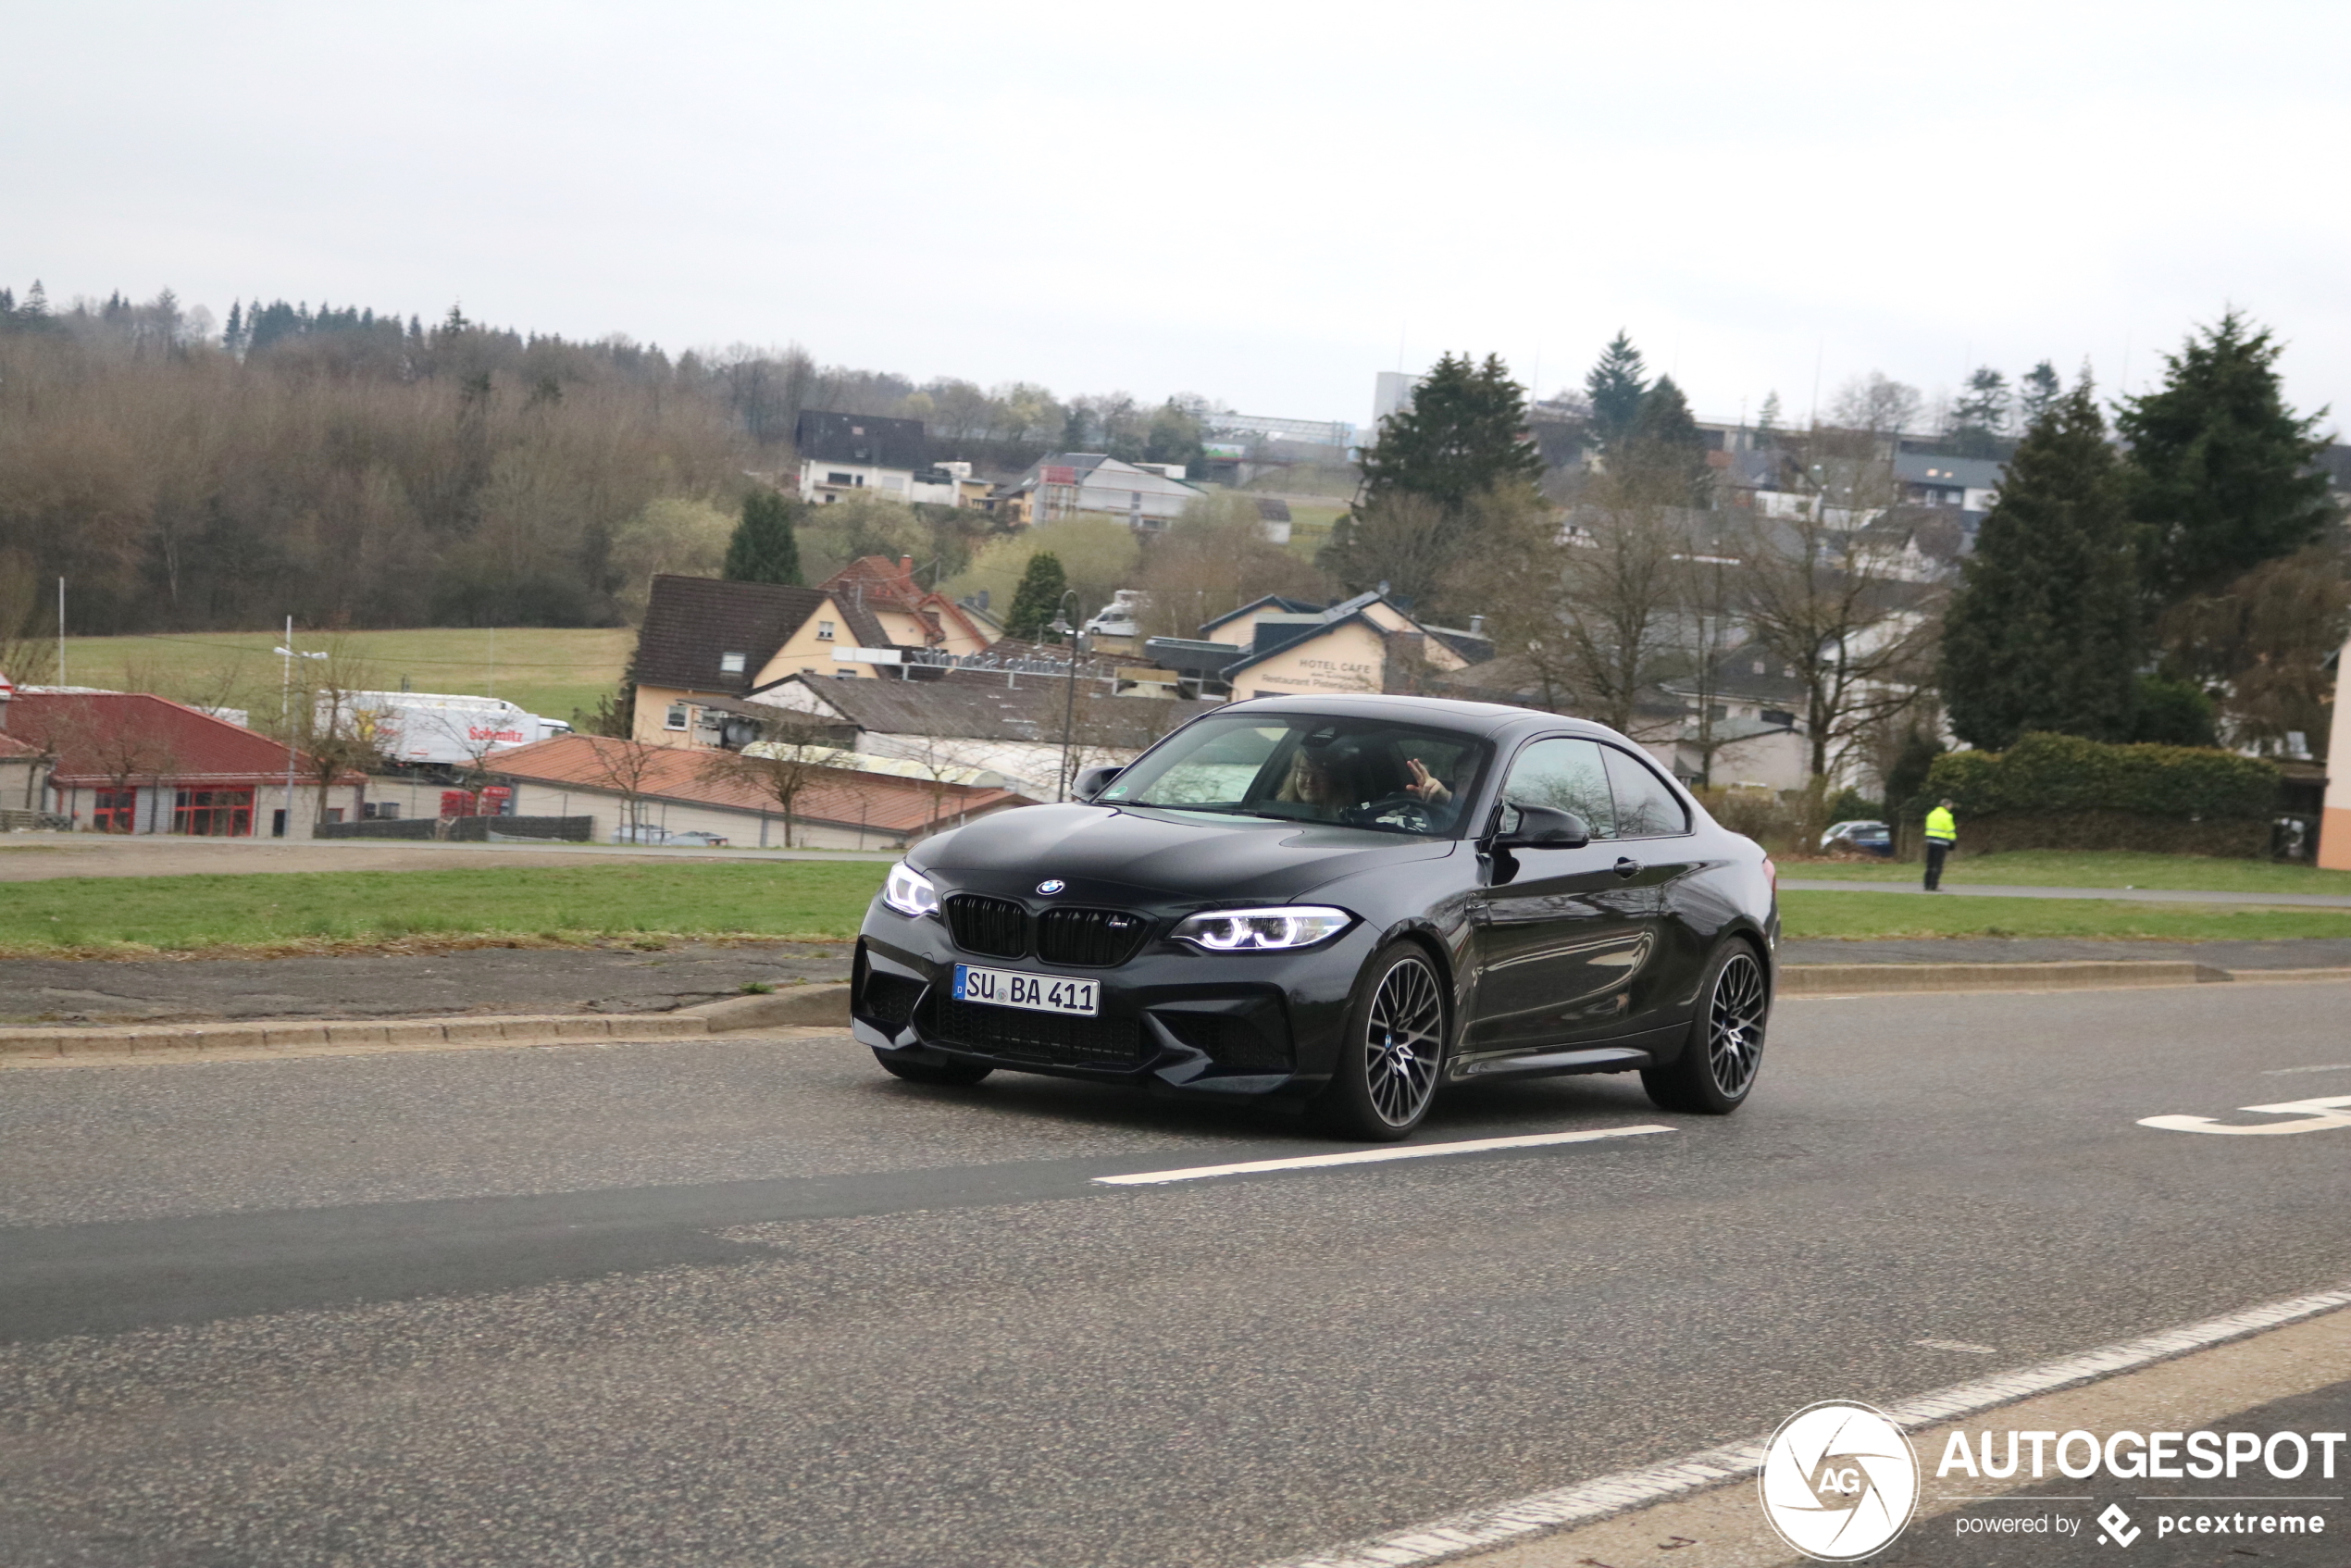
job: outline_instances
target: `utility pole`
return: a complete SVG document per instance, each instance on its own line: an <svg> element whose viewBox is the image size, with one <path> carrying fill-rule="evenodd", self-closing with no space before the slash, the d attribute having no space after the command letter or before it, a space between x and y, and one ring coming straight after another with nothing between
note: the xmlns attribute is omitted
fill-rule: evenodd
<svg viewBox="0 0 2351 1568"><path fill-rule="evenodd" d="M1059 798L1064 801L1069 800L1074 779L1071 768L1074 730L1074 708L1077 677L1077 662L1081 639L1069 617L1076 599L1077 590L1068 589L1064 593L1050 629L1068 638L1069 666Z"/></svg>
<svg viewBox="0 0 2351 1568"><path fill-rule="evenodd" d="M66 647L66 577L60 576L58 579L57 638L57 662L56 683L62 689L67 683Z"/></svg>

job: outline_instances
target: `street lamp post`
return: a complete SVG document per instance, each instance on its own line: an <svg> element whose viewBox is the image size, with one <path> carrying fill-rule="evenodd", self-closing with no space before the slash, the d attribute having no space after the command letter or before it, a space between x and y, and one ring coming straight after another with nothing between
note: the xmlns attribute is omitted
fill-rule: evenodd
<svg viewBox="0 0 2351 1568"><path fill-rule="evenodd" d="M1076 605L1077 591L1070 588L1064 591L1049 629L1069 639L1069 666L1059 793L1062 800L1068 800L1075 781L1071 768L1074 730L1074 711L1078 655L1083 651L1084 636L1074 628L1070 616Z"/></svg>

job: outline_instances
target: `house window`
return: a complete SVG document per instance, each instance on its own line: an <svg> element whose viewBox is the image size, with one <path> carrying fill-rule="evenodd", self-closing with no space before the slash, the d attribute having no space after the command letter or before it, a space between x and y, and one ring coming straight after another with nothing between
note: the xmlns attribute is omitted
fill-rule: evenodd
<svg viewBox="0 0 2351 1568"><path fill-rule="evenodd" d="M746 662L746 655L741 653L727 653L722 654L720 665L721 673L732 675L743 673Z"/></svg>
<svg viewBox="0 0 2351 1568"><path fill-rule="evenodd" d="M250 836L253 823L254 790L183 790L176 791L172 832L191 836ZM330 820L340 820L340 811L330 811Z"/></svg>
<svg viewBox="0 0 2351 1568"><path fill-rule="evenodd" d="M827 472L826 483L832 486L846 487L853 485L855 481L852 474L845 472Z"/></svg>
<svg viewBox="0 0 2351 1568"><path fill-rule="evenodd" d="M689 726L689 710L687 704L680 703L669 704L665 722L665 728L671 730L685 730Z"/></svg>
<svg viewBox="0 0 2351 1568"><path fill-rule="evenodd" d="M135 831L138 791L134 789L118 790L101 790L93 791L93 830L100 832L131 833Z"/></svg>
<svg viewBox="0 0 2351 1568"><path fill-rule="evenodd" d="M836 632L835 622L828 620L818 620L816 637L820 641L835 641Z"/></svg>

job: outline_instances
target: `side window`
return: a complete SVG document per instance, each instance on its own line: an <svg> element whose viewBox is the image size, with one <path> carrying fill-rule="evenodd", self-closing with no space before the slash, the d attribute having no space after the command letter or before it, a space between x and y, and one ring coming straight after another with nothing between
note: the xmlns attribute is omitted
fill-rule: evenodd
<svg viewBox="0 0 2351 1568"><path fill-rule="evenodd" d="M1508 805L1539 805L1571 812L1584 819L1596 840L1618 837L1616 815L1599 745L1591 740L1560 738L1536 741L1523 750L1513 763L1502 793Z"/></svg>
<svg viewBox="0 0 2351 1568"><path fill-rule="evenodd" d="M1686 810L1652 771L1621 751L1605 747L1606 768L1615 803L1619 837L1629 838L1677 835L1690 831Z"/></svg>
<svg viewBox="0 0 2351 1568"><path fill-rule="evenodd" d="M689 721L687 704L681 703L670 704L665 716L665 728L673 730L682 730L688 728Z"/></svg>

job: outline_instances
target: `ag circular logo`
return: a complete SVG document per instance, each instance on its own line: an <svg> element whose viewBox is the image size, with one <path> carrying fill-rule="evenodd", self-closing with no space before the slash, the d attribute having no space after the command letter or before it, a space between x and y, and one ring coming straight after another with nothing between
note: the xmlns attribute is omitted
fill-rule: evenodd
<svg viewBox="0 0 2351 1568"><path fill-rule="evenodd" d="M1876 1409L1854 1402L1826 1401L1804 1408L1784 1423L1769 1442L1760 1480L1761 1505L1774 1530L1790 1548L1819 1562L1848 1562L1871 1555L1898 1536L1912 1516L1919 1491L1919 1464L1907 1438L1891 1419Z"/></svg>
<svg viewBox="0 0 2351 1568"><path fill-rule="evenodd" d="M1037 885L1036 891L1041 895L1054 895L1064 890L1066 885L1063 880L1056 878L1050 878Z"/></svg>

